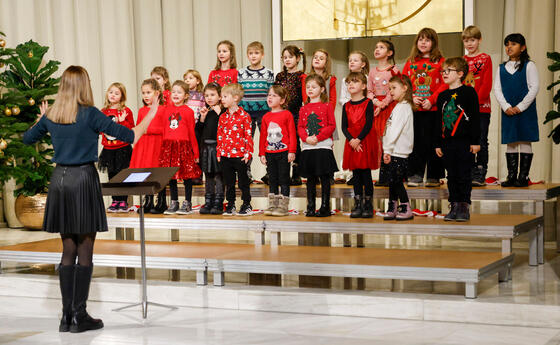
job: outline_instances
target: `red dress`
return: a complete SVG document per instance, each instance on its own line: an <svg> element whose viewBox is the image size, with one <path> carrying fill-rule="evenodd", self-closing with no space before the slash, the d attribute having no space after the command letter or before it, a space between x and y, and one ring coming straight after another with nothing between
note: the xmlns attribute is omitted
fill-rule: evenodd
<svg viewBox="0 0 560 345"><path fill-rule="evenodd" d="M381 146L376 132L373 127L361 141L362 151L358 152L351 147L347 138L345 144L343 158L343 169L353 170L360 169L369 169L373 170L378 169L380 165L381 150ZM373 111L373 105L371 99L365 98L361 101L355 102L349 101L344 106L345 113L347 120L347 130L353 138L357 138L361 133L366 123L366 111L370 103L370 111Z"/></svg>
<svg viewBox="0 0 560 345"><path fill-rule="evenodd" d="M180 167L173 177L173 179L192 179L200 177L201 171L195 160L199 158L199 152L198 145L195 134L195 122L193 110L188 105L176 106L167 106L163 120L163 138L159 160L160 167Z"/></svg>
<svg viewBox="0 0 560 345"><path fill-rule="evenodd" d="M134 146L130 164L130 168L148 168L159 167L159 156L162 143L163 125L162 121L165 110L165 106L159 106L156 115L150 124L146 132ZM149 112L149 107L145 106L139 110L138 114L137 123L139 124Z"/></svg>
<svg viewBox="0 0 560 345"><path fill-rule="evenodd" d="M163 90L162 94L163 100L163 104L167 106L169 105L173 105L173 103L171 99L171 94L170 90Z"/></svg>

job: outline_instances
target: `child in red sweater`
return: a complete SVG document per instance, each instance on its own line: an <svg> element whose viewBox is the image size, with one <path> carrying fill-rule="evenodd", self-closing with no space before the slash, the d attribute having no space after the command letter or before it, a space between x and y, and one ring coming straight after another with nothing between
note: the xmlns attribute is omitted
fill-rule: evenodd
<svg viewBox="0 0 560 345"><path fill-rule="evenodd" d="M171 86L169 78L169 74L166 68L162 66L157 66L152 69L150 74L151 78L156 80L160 86L162 90L163 104L166 105L171 105L173 104L170 98Z"/></svg>
<svg viewBox="0 0 560 345"><path fill-rule="evenodd" d="M474 164L472 170L472 186L486 186L486 176L488 165L488 145L488 133L490 121L491 106L490 99L490 92L492 88L492 62L491 58L488 54L480 52L479 46L482 39L480 29L472 25L465 28L462 35L463 43L467 53L464 57L469 67L469 71L464 80L464 84L474 87L479 99L480 123L480 151L475 155Z"/></svg>
<svg viewBox="0 0 560 345"><path fill-rule="evenodd" d="M226 188L226 193L227 205L224 215L234 215L247 216L253 214L251 204L250 185L247 173L247 165L252 156L253 148L253 140L251 134L251 118L249 114L237 105L243 97L244 92L242 86L237 83L229 84L222 88L221 100L223 105L228 110L220 115L218 124L217 139L217 159L220 164ZM236 174L243 202L239 212L236 213L235 204L235 188Z"/></svg>
<svg viewBox="0 0 560 345"><path fill-rule="evenodd" d="M102 141L103 149L99 157L98 166L101 171L107 170L109 180L122 170L128 168L130 163L132 152L132 146L128 143L117 140L113 137L106 134L102 134ZM107 90L105 97L105 103L102 112L112 119L115 122L130 128L134 128L134 121L132 112L126 105L126 90L123 84L116 82L111 84ZM121 196L112 196L112 204L106 211L113 212L128 212L127 200L128 196L125 195Z"/></svg>
<svg viewBox="0 0 560 345"><path fill-rule="evenodd" d="M130 168L150 168L159 167L159 158L162 140L163 126L163 118L166 107L162 105L163 99L161 96L162 89L155 79L147 79L142 82L141 89L142 100L144 105L138 112L137 123L139 123L145 118L149 111L149 107L152 103L154 95L158 97L160 104L156 116L150 124L146 132L134 146L130 163ZM165 189L158 194L158 202L155 206L153 200L153 195L146 195L143 207L145 213L155 213L160 214L164 212L167 207Z"/></svg>
<svg viewBox="0 0 560 345"><path fill-rule="evenodd" d="M435 153L435 142L436 134L441 126L441 115L437 110L436 104L438 95L449 87L443 81L441 75L442 64L444 59L438 47L438 35L432 28L423 28L416 36L411 52L403 69L402 74L406 75L411 79L413 87L413 101L417 109L414 113L414 148L409 157L409 169L408 186L418 186L423 184L425 171L427 166L425 187L440 187L440 179L444 177L443 161Z"/></svg>
<svg viewBox="0 0 560 345"><path fill-rule="evenodd" d="M215 69L210 72L208 79L208 83L216 82L222 87L231 83L237 83L238 72L236 68L237 68L235 48L234 44L230 40L219 41L217 48L217 60Z"/></svg>
<svg viewBox="0 0 560 345"><path fill-rule="evenodd" d="M190 214L192 211L192 179L199 178L201 174L200 168L197 164L199 160L199 153L197 140L195 134L195 123L194 112L186 103L189 93L189 87L184 81L178 80L173 83L171 94L171 100L174 105L167 106L164 118L164 123L162 147L160 155L160 167L179 167L169 184L171 196L171 202L164 214ZM185 187L185 199L179 209L178 199L177 179L182 179Z"/></svg>
<svg viewBox="0 0 560 345"><path fill-rule="evenodd" d="M282 86L274 85L268 90L267 103L272 110L265 114L261 123L261 131L259 147L259 154L261 161L267 168L267 172L269 179L268 207L265 211L265 215L280 216L284 216L288 215L288 211L290 188L290 163L294 161L297 148L297 139L295 127L292 115L286 108L287 91Z"/></svg>
<svg viewBox="0 0 560 345"><path fill-rule="evenodd" d="M298 134L302 141L302 148L300 166L302 176L307 177L307 209L306 216L326 217L331 215L330 202L330 178L338 169L332 149L333 143L333 133L336 128L333 107L329 105L324 79L316 73L306 77L306 92L310 102L301 108L299 115L298 128ZM321 183L322 201L320 209L316 212L315 206L316 190L316 185L319 179Z"/></svg>

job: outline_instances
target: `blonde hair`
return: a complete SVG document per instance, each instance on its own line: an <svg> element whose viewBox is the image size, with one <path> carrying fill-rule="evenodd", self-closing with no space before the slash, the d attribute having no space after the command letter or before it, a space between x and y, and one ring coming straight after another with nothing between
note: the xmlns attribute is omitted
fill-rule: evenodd
<svg viewBox="0 0 560 345"><path fill-rule="evenodd" d="M237 66L235 48L234 44L230 41L228 40L225 40L221 41L217 44L216 49L218 49L220 45L224 45L227 46L230 52L230 61L229 59L230 64L230 68L233 69L237 68ZM221 68L221 63L218 57L217 56L217 61L216 65L214 69L216 70L220 70Z"/></svg>
<svg viewBox="0 0 560 345"><path fill-rule="evenodd" d="M365 85L366 85L366 87L363 91L363 96L367 96L367 78L363 73L359 72L351 72L345 77L346 84L350 83L352 81L358 81Z"/></svg>
<svg viewBox="0 0 560 345"><path fill-rule="evenodd" d="M248 54L249 50L257 50L264 54L264 47L262 43L258 41L254 41L250 43L249 43L247 47L247 52Z"/></svg>
<svg viewBox="0 0 560 345"><path fill-rule="evenodd" d="M153 78L149 78L144 80L141 85L141 88L146 85L151 87L155 92L159 92L159 105L163 105L162 89L158 82L154 79ZM147 105L142 98L143 105L146 106L148 106Z"/></svg>
<svg viewBox="0 0 560 345"><path fill-rule="evenodd" d="M235 97L235 96L239 97L239 101L243 98L244 94L244 90L240 83L232 83L231 84L225 85L221 90L221 94L227 93Z"/></svg>
<svg viewBox="0 0 560 345"><path fill-rule="evenodd" d="M109 102L108 95L110 89L114 87L118 89L121 93L121 98L119 102L118 101L117 109L122 111L126 106L126 102L127 98L126 94L126 90L125 86L121 83L117 82L113 82L108 88L105 95L104 105L103 108L106 109L110 108L113 105Z"/></svg>
<svg viewBox="0 0 560 345"><path fill-rule="evenodd" d="M162 66L157 66L153 68L150 74L150 77L152 74L156 74L164 78L165 82L164 86L163 87L164 90L169 90L171 89L171 85L169 79L169 74L166 68Z"/></svg>
<svg viewBox="0 0 560 345"><path fill-rule="evenodd" d="M65 124L75 123L79 106L93 106L94 104L92 91L89 76L84 67L71 65L62 74L57 94L53 105L48 110L46 115L48 119L56 123Z"/></svg>
<svg viewBox="0 0 560 345"><path fill-rule="evenodd" d="M326 58L326 61L324 71L324 77L322 74L322 77L326 80L327 80L332 76L331 69L332 62L329 54L325 49L319 48L321 49L318 49L313 52L312 58L312 60L315 55L315 54L319 52L325 54ZM310 69L309 73L316 73L314 70L312 63Z"/></svg>
<svg viewBox="0 0 560 345"><path fill-rule="evenodd" d="M422 28L416 36L414 43L412 47L411 52L407 60L413 63L421 54L418 48L418 42L420 38L425 38L429 39L432 43L430 54L430 62L434 63L438 62L443 56L439 48L438 43L438 37L437 33L434 29L430 28Z"/></svg>
<svg viewBox="0 0 560 345"><path fill-rule="evenodd" d="M362 73L366 74L365 75L369 74L370 67L369 60L366 54L362 51L358 50L353 50L348 56L349 59L351 55L359 55L362 62L366 64L365 65L362 69Z"/></svg>
<svg viewBox="0 0 560 345"><path fill-rule="evenodd" d="M189 73L190 74L198 80L198 83L196 89L197 92L202 92L204 88L204 85L202 80L201 75L198 71L193 69L188 69L183 75L183 79L186 79L186 77Z"/></svg>
<svg viewBox="0 0 560 345"><path fill-rule="evenodd" d="M480 40L482 38L480 29L477 26L471 25L465 28L462 34L462 40L472 38Z"/></svg>
<svg viewBox="0 0 560 345"><path fill-rule="evenodd" d="M321 93L320 98L321 103L328 103L329 98L326 92L326 83L324 78L318 74L314 73L309 75L308 75L305 80L305 85L312 81L315 81L319 86L323 88L323 92ZM362 73L357 73L360 74Z"/></svg>

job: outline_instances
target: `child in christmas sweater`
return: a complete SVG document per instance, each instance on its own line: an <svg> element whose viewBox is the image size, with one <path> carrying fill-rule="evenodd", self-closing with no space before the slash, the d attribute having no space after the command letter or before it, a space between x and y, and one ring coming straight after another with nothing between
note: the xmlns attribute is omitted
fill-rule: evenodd
<svg viewBox="0 0 560 345"><path fill-rule="evenodd" d="M235 48L234 44L230 40L219 41L217 48L217 60L215 69L210 72L207 83L217 82L222 87L231 83L237 83L238 72L236 68L237 68Z"/></svg>

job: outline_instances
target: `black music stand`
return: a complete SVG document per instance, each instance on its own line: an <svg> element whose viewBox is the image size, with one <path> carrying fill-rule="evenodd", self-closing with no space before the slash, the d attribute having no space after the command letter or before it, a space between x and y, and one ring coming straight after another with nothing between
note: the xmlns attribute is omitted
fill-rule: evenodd
<svg viewBox="0 0 560 345"><path fill-rule="evenodd" d="M108 182L102 184L102 191L103 195L138 195L140 199L139 219L141 255L142 285L142 302L115 309L113 311L119 311L140 305L142 306L142 315L145 320L147 316L147 310L148 304L173 309L177 309L177 307L160 304L152 302L148 302L147 297L146 257L144 220L143 199L145 195L151 195L156 194L164 188L165 188L169 181L179 169L178 167L167 167L163 168L148 168L124 169L115 176ZM133 177L138 177L138 173L149 173L149 175L143 179L133 179ZM137 182L124 181L128 180L136 180Z"/></svg>

